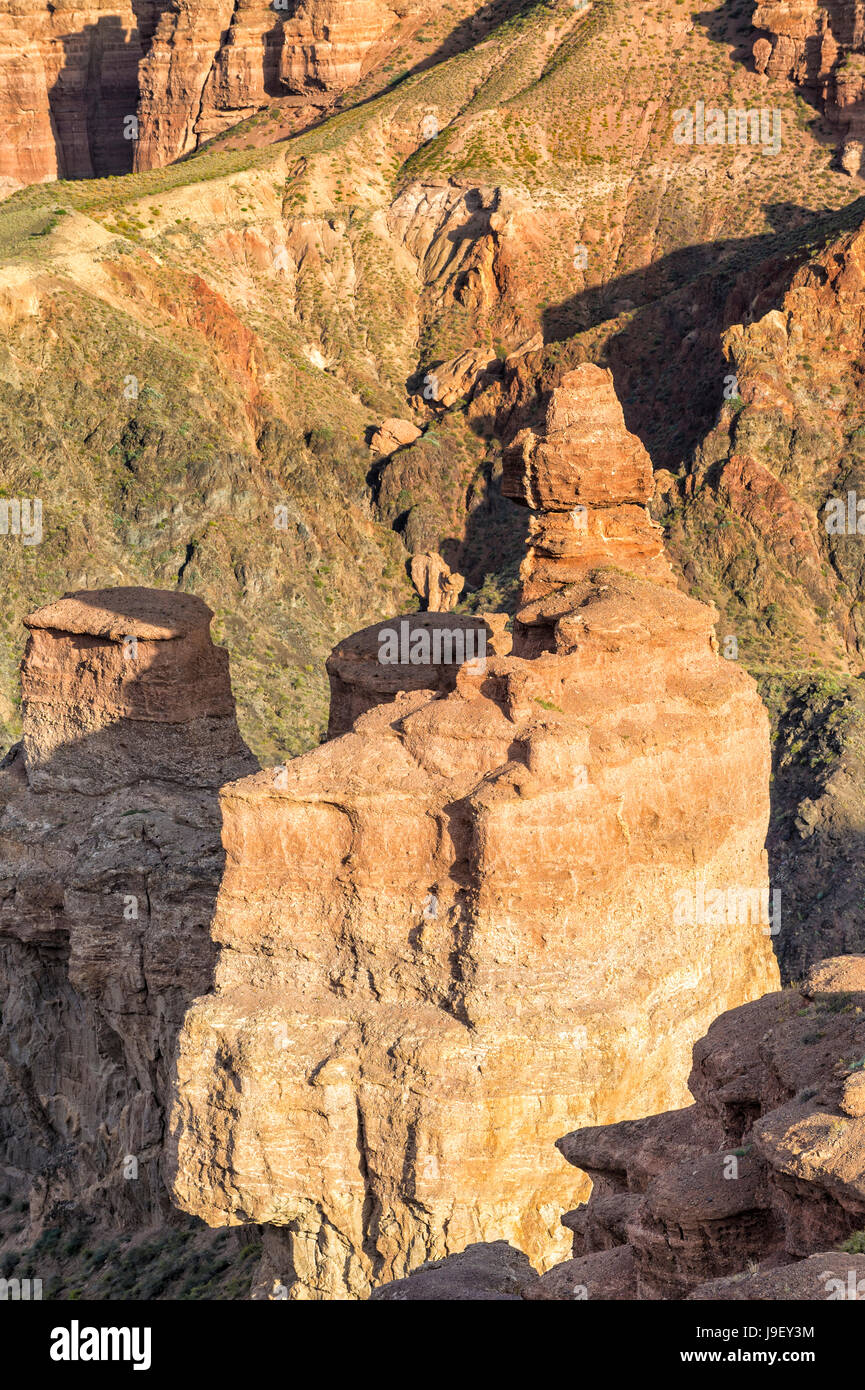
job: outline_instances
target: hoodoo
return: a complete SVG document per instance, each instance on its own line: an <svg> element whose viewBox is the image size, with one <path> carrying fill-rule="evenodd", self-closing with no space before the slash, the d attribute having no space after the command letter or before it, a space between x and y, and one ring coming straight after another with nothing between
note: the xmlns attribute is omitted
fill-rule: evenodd
<svg viewBox="0 0 865 1390"><path fill-rule="evenodd" d="M165 1216L170 1205L160 1166L175 1033L189 1003L210 986L214 952L209 926L222 865L216 787L257 767L236 726L226 651L212 646L209 608L192 595L134 587L71 594L27 617L30 634L21 668L23 738L0 763L0 1058L0 1163L7 1191L28 1201L34 1227L65 1210L124 1228Z"/></svg>
<svg viewBox="0 0 865 1390"><path fill-rule="evenodd" d="M777 987L768 923L734 913L691 922L675 911L684 891L724 890L724 901L764 900L769 776L769 721L750 677L718 654L711 610L680 593L646 509L652 486L649 456L625 426L609 372L583 365L552 393L543 430L518 435L505 460L504 490L535 509L512 651L460 669L450 690L433 675L428 689L388 690L372 705L367 661L360 661L366 707L347 732L288 764L235 782L221 791L226 866L212 929L220 951L213 992L193 1003L180 1033L171 1138L175 1199L213 1225L256 1222L267 1226L261 1294L278 1278L296 1298L362 1297L374 1286L476 1241L511 1240L541 1267L565 1253L561 1214L587 1195L588 1180L565 1164L553 1143L565 1131L664 1111L684 1102L691 1046L719 1013ZM351 662L340 660L340 699L350 704Z"/></svg>

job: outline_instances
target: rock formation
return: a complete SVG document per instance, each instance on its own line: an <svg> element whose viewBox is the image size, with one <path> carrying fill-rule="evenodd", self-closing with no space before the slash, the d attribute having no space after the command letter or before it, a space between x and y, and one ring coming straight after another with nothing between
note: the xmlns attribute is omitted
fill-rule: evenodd
<svg viewBox="0 0 865 1390"><path fill-rule="evenodd" d="M278 1278L295 1298L350 1297L476 1241L512 1240L536 1262L549 1262L561 1247L560 1212L588 1189L581 1174L565 1178L551 1140L577 1118L596 1123L645 1114L682 1102L688 1049L717 1013L771 989L778 979L764 915L734 906L767 891L768 721L750 678L717 655L711 611L679 593L648 548L648 460L625 428L608 374L582 367L553 395L545 437L520 442L524 496L543 474L543 520L557 527L576 506L611 514L611 539L599 517L587 540L570 533L559 571L529 553L513 653L459 669L453 691L408 690L360 715L350 731L295 761L222 788L226 866L212 931L221 950L212 994L195 1001L180 1032L172 1129L173 1192L180 1205L214 1225L253 1221L267 1225L262 1293ZM635 508L631 526L618 522L620 508Z"/></svg>
<svg viewBox="0 0 865 1390"><path fill-rule="evenodd" d="M372 1298L385 1301L478 1300L584 1301L679 1300L865 1300L865 1070L865 957L839 957L813 967L801 988L771 994L719 1017L695 1047L689 1085L695 1103L685 1109L579 1130L557 1142L565 1158L593 1177L589 1203L564 1215L563 1224L573 1232L573 1257L538 1277L520 1251L503 1242L475 1246L374 1291Z"/></svg>
<svg viewBox="0 0 865 1390"><path fill-rule="evenodd" d="M171 1209L161 1171L164 1114L175 1035L187 1004L210 985L214 951L208 926L222 865L216 787L256 766L235 725L226 653L209 642L210 610L189 594L137 589L78 592L32 614L22 670L23 737L0 764L0 983L3 1001L0 1046L0 1185L5 1193L30 1198L32 1222L49 1221L61 1204L126 1229Z"/></svg>
<svg viewBox="0 0 865 1390"><path fill-rule="evenodd" d="M0 0L0 127L5 137L0 146L0 197L25 184L59 178L85 178L163 166L287 93L337 92L358 80L367 53L407 12L424 6L378 0L331 0L299 5L288 19L288 3L275 7L271 0L91 0L79 7L36 0L26 5Z"/></svg>
<svg viewBox="0 0 865 1390"><path fill-rule="evenodd" d="M507 614L459 615L435 612L405 615L371 625L337 644L327 662L330 690L328 739L349 732L360 715L373 708L394 701L400 693L419 690L443 693L455 691L459 670L465 660L482 660L488 655L505 655L510 649L510 635L505 629ZM429 653L415 651L416 660L412 660L413 644L419 633L430 633ZM388 638L397 640L397 659L392 661L385 647ZM416 658L427 655L426 661Z"/></svg>
<svg viewBox="0 0 865 1390"><path fill-rule="evenodd" d="M596 567L611 564L661 584L675 587L676 582L663 550L662 530L651 520L645 507L653 491L651 462L639 439L626 431L621 406L609 386L609 374L597 366L586 364L565 376L559 389L551 393L542 436L527 428L518 434L504 456L502 492L536 511L530 522L530 549L521 570L523 604L533 605L550 596L554 612L559 605L555 595L564 586L584 578ZM544 605L527 607L517 620L522 625L551 624Z"/></svg>
<svg viewBox="0 0 865 1390"><path fill-rule="evenodd" d="M530 1299L684 1299L865 1298L865 1254L839 1250L865 1223L865 957L843 957L814 966L802 987L768 995L718 1018L694 1049L690 1087L695 1103L689 1108L602 1128L579 1129L558 1142L564 1157L592 1176L593 1190L587 1206L563 1218L574 1234L574 1258L523 1290Z"/></svg>
<svg viewBox="0 0 865 1390"><path fill-rule="evenodd" d="M486 1244L476 1243L442 1261L433 1261L403 1279L377 1287L370 1296L370 1301L438 1301L444 1299L455 1301L519 1301L528 1286L538 1281L538 1276L525 1255L504 1241Z"/></svg>
<svg viewBox="0 0 865 1390"><path fill-rule="evenodd" d="M416 408L422 408L424 404L432 404L441 408L448 408L470 395L478 380L491 364L485 354L467 350L455 358L431 368L424 376L423 393L412 400ZM398 226L399 219L395 218Z"/></svg>
<svg viewBox="0 0 865 1390"><path fill-rule="evenodd" d="M388 456L397 449L412 442L421 436L421 430L411 422L400 418L389 418L382 423L372 436L370 446L374 453L383 456Z"/></svg>
<svg viewBox="0 0 865 1390"><path fill-rule="evenodd" d="M364 59L369 51L395 23L398 15L423 7L400 0L388 5L382 0L299 0L290 18L286 19L280 73L283 83L292 92L327 90L339 91L354 84L360 77Z"/></svg>
<svg viewBox="0 0 865 1390"><path fill-rule="evenodd" d="M358 81L367 54L402 15L425 6L398 0L390 6L379 0L302 0L297 4L277 6L267 0L169 0L141 68L141 134L136 153L136 169L154 168L169 162L287 93L314 95L338 92Z"/></svg>
<svg viewBox="0 0 865 1390"><path fill-rule="evenodd" d="M283 91L278 76L283 39L281 14L264 0L168 0L140 70L140 134L135 151L135 169L157 168L196 148L200 142L253 113Z"/></svg>
<svg viewBox="0 0 865 1390"><path fill-rule="evenodd" d="M30 784L38 790L71 790L96 796L142 779L182 780L189 787L213 787L245 768L250 758L237 730L225 649L213 647L209 634L210 610L191 594L118 588L72 595L37 611L24 621L31 634L22 668L23 750Z"/></svg>
<svg viewBox="0 0 865 1390"><path fill-rule="evenodd" d="M138 69L146 43L148 19L161 0L132 5L126 0L106 6L96 0L74 8L41 0L23 6L10 0L0 0L0 197L25 184L60 178L81 178L126 172L132 167L133 146L127 118L135 116L138 98Z"/></svg>
<svg viewBox="0 0 865 1390"><path fill-rule="evenodd" d="M757 4L751 21L756 29L766 31L768 38L760 37L753 46L757 70L773 77L787 77L819 99L829 120L843 134L859 140L865 135L865 20L860 6L852 0L834 0L830 5L818 0L769 0Z"/></svg>
<svg viewBox="0 0 865 1390"><path fill-rule="evenodd" d="M410 572L413 584L426 609L434 613L450 612L458 602L465 583L464 576L452 572L442 557L435 552L421 552L413 555L410 564Z"/></svg>

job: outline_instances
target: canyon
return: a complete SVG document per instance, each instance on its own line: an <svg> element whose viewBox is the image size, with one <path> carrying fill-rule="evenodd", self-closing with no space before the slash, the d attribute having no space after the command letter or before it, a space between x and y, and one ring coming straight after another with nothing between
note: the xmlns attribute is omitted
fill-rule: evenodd
<svg viewBox="0 0 865 1390"><path fill-rule="evenodd" d="M0 153L0 198L22 185L49 180L109 176L168 163L267 106L273 97L304 97L297 105L314 115L316 101L329 104L335 94L358 81L367 55L409 15L422 13L425 5L398 0L390 7L381 0L331 0L325 4L271 3L267 0L132 0L118 5L109 0L83 4L6 0L0 7L0 126L5 136Z"/></svg>
<svg viewBox="0 0 865 1390"><path fill-rule="evenodd" d="M81 7L44 0L5 0L0 9L0 124L6 136L0 156L0 196L42 180L86 178L161 167L267 110L274 100L285 103L288 122L302 129L375 70L390 71L401 53L415 54L411 41L432 14L425 0L220 0L103 0ZM792 80L825 115L841 143L839 167L856 177L862 160L865 31L853 0L799 0L794 4L757 4L751 14L753 62L759 75ZM496 0L476 12L459 5L449 6L458 21L435 52L447 59L468 42L477 42L520 7ZM430 113L432 139L441 129L438 117ZM593 0L603 14L610 0Z"/></svg>
<svg viewBox="0 0 865 1390"><path fill-rule="evenodd" d="M608 1120L660 1110L683 1098L682 1056L718 1010L761 995L778 980L768 925L757 916L691 921L672 912L684 884L765 884L769 725L750 677L718 654L710 611L680 593L646 509L653 485L649 457L625 426L609 374L586 363L551 394L543 430L515 437L502 487L535 511L511 650L490 614L491 655L463 665L439 688L422 666L403 690L375 688L366 674L379 652L367 638L332 668L335 735L319 751L235 781L253 762L237 731L224 653L209 642L210 611L193 596L130 588L78 593L31 614L22 674L24 738L4 763L4 907L12 1116L41 1116L40 1144L32 1150L23 1118L7 1132L3 1158L29 1193L36 1230L65 1201L128 1221L131 1193L152 1219L168 1196L210 1226L263 1226L263 1256L254 1289L286 1288L291 1298L351 1298L476 1239L517 1239L536 1262L564 1254L558 1202L587 1195L582 1175L564 1192L550 1139L567 1119ZM63 997L77 1005L84 1055L101 1059L69 1095L62 1069L70 1029L38 1044L21 1033L21 1015L51 946ZM225 859L211 927L189 911L193 861L201 912L214 886L214 790L218 787ZM166 844L181 819L200 825L197 849L184 836ZM59 814L58 794L78 798L70 825ZM148 1184L127 1181L128 1160L147 1166ZM106 839L105 824L129 824Z"/></svg>
<svg viewBox="0 0 865 1390"><path fill-rule="evenodd" d="M671 0L469 4L156 0L69 6L0 0L0 451L1 498L40 499L44 534L37 545L0 531L0 851L1 1067L0 1274L52 1268L51 1297L382 1298L642 1299L827 1297L826 1279L860 1278L862 1212L857 1104L865 771L861 536L826 526L827 506L865 495L865 208L859 175L861 16L846 0L706 7ZM778 112L780 152L676 145L672 112L698 103ZM379 661L383 639L406 624L452 655L483 636L486 663Z"/></svg>

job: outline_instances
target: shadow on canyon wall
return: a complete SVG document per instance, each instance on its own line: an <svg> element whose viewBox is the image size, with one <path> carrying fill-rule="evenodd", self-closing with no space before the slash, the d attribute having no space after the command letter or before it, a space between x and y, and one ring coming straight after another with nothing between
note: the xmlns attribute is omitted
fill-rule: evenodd
<svg viewBox="0 0 865 1390"><path fill-rule="evenodd" d="M139 88L139 65L144 51L138 32L126 30L119 16L108 14L76 33L62 36L58 41L63 53L63 65L48 94L51 123L55 141L59 178L80 179L130 173L133 167L134 137Z"/></svg>
<svg viewBox="0 0 865 1390"><path fill-rule="evenodd" d="M628 428L640 437L657 467L679 472L717 418L728 368L719 345L721 334L733 324L752 322L778 305L797 269L809 259L822 241L859 226L865 218L865 197L858 197L837 212L823 213L786 201L765 208L772 230L750 237L699 244L675 251L648 265L587 288L543 311L542 324L545 345L559 344L562 361L567 360L571 336L604 327L603 364L611 369ZM577 347L572 363L582 360Z"/></svg>

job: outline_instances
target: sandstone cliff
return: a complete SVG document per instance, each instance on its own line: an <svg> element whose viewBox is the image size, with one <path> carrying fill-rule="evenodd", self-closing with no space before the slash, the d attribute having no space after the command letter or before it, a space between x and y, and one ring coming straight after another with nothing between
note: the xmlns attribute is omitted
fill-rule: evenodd
<svg viewBox="0 0 865 1390"><path fill-rule="evenodd" d="M280 73L282 80L290 91L319 90L342 90L354 84L360 77L364 59L369 50L402 15L425 8L423 0L393 0L389 5L382 0L299 0L285 24Z"/></svg>
<svg viewBox="0 0 865 1390"><path fill-rule="evenodd" d="M29 1201L32 1235L65 1211L65 1220L85 1215L120 1230L144 1225L171 1210L161 1170L164 1117L176 1031L189 1001L210 986L214 952L208 925L222 865L216 788L256 765L237 732L225 651L213 647L208 634L211 612L191 596L143 589L78 592L29 616L30 636L22 666L23 738L0 764L0 965L3 1006L0 1033L0 1185L5 1196Z"/></svg>
<svg viewBox="0 0 865 1390"><path fill-rule="evenodd" d="M289 93L335 94L359 80L366 55L406 14L424 9L423 1L335 0L290 6L263 0L99 0L88 3L1 0L0 7L0 127L5 137L0 146L0 198L24 184L46 180L88 178L162 166Z"/></svg>
<svg viewBox="0 0 865 1390"><path fill-rule="evenodd" d="M758 71L791 79L820 102L827 118L843 142L849 159L841 164L854 176L860 171L865 123L865 16L856 0L791 0L785 3L769 0L756 4L752 21L756 30L765 31L766 37L756 39L754 56Z"/></svg>
<svg viewBox="0 0 865 1390"><path fill-rule="evenodd" d="M384 1301L467 1299L594 1302L644 1300L863 1300L865 1292L865 957L847 956L820 962L799 988L771 994L720 1016L695 1046L689 1086L695 1102L686 1108L610 1125L580 1129L556 1142L565 1158L593 1177L589 1202L562 1217L573 1236L573 1257L538 1277L521 1252L506 1243L480 1244L373 1292L372 1298Z"/></svg>
<svg viewBox="0 0 865 1390"><path fill-rule="evenodd" d="M135 169L148 169L166 164L286 94L303 94L315 102L355 84L359 78L366 56L402 15L425 7L423 1L396 0L390 5L380 0L302 0L296 4L275 6L267 0L172 0L167 4L140 72L140 104L141 136L135 151Z"/></svg>
<svg viewBox="0 0 865 1390"><path fill-rule="evenodd" d="M127 0L92 0L79 5L45 0L0 0L0 197L25 184L60 178L88 178L96 174L118 174L132 168L133 145L127 119L135 116L138 100L138 72L152 16L160 7L161 0L132 4Z"/></svg>
<svg viewBox="0 0 865 1390"><path fill-rule="evenodd" d="M266 0L173 0L165 6L140 73L140 137L135 149L135 167L141 170L160 166L195 148L200 141L255 111L280 91L279 70L282 41L282 17Z"/></svg>
<svg viewBox="0 0 865 1390"><path fill-rule="evenodd" d="M554 1256L561 1202L586 1191L582 1177L566 1182L550 1142L564 1115L600 1121L666 1107L684 1094L683 1056L717 1011L760 994L777 979L766 921L678 909L708 887L766 889L768 723L750 678L717 655L710 611L677 592L644 511L652 486L648 457L625 427L608 374L587 365L554 392L542 437L521 440L509 487L527 503L541 487L539 526L549 528L526 557L513 654L462 667L450 693L412 688L359 716L351 731L285 766L235 783L221 792L226 865L213 926L221 950L212 994L195 1002L180 1033L172 1130L175 1198L211 1224L255 1221L268 1225L262 1292L278 1277L296 1298L351 1297L476 1239L512 1238L535 1260Z"/></svg>

